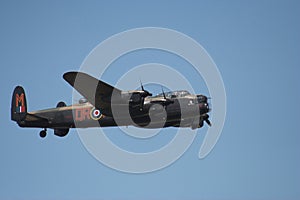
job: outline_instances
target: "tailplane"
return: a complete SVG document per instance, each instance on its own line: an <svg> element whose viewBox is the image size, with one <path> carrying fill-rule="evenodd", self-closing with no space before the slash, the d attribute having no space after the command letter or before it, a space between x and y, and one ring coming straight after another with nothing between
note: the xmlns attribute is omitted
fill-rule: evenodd
<svg viewBox="0 0 300 200"><path fill-rule="evenodd" d="M25 116L26 118L27 110L27 105L25 93L24 89L20 86L17 86L14 90L12 98L11 109L11 119L18 122L24 120Z"/></svg>

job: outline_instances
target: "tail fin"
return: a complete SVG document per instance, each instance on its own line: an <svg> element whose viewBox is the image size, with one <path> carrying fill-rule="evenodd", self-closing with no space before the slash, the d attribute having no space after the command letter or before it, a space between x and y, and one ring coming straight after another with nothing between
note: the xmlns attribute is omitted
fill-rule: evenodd
<svg viewBox="0 0 300 200"><path fill-rule="evenodd" d="M25 93L24 89L20 86L17 86L14 90L12 98L11 111L11 120L16 121L20 121L24 120L25 117L27 113L27 106Z"/></svg>

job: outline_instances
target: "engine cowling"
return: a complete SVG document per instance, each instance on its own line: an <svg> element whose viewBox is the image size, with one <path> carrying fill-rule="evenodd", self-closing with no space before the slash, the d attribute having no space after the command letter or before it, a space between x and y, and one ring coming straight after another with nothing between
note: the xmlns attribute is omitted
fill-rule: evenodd
<svg viewBox="0 0 300 200"><path fill-rule="evenodd" d="M54 135L61 137L63 137L67 135L69 131L69 128L58 128L54 129ZM66 105L66 103L61 101L61 102L58 103L56 107L58 108L61 107L65 107ZM57 118L55 119L58 119L63 120L64 118L61 114L61 113L55 117Z"/></svg>
<svg viewBox="0 0 300 200"><path fill-rule="evenodd" d="M69 131L69 128L65 128L67 129L54 129L54 135L61 137L63 137L67 135Z"/></svg>
<svg viewBox="0 0 300 200"><path fill-rule="evenodd" d="M135 104L139 104L142 100L142 95L141 97L140 93L132 93L131 97L130 98L130 103Z"/></svg>

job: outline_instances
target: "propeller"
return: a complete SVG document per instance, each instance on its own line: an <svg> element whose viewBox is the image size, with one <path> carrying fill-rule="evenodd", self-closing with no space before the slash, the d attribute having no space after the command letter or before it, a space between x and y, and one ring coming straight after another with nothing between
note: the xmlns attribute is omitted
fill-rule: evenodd
<svg viewBox="0 0 300 200"><path fill-rule="evenodd" d="M210 126L212 125L209 119L209 115L207 114L211 109L210 110L209 105L207 101L207 100L212 98L208 97L207 97L203 95L197 95L197 99L199 103L200 114L202 114L202 121L204 121Z"/></svg>
<svg viewBox="0 0 300 200"><path fill-rule="evenodd" d="M161 87L164 99L166 99L165 93L164 92L163 87Z"/></svg>
<svg viewBox="0 0 300 200"><path fill-rule="evenodd" d="M165 107L170 104L174 103L174 101L170 99L166 98L165 91L164 93L163 87L161 87L162 89L163 96L165 100L163 103L164 108Z"/></svg>
<svg viewBox="0 0 300 200"><path fill-rule="evenodd" d="M140 108L140 110L143 110L145 97L150 96L152 96L152 93L148 92L150 91L145 90L141 81L140 79L141 88L143 92L144 93L140 93L141 97Z"/></svg>
<svg viewBox="0 0 300 200"><path fill-rule="evenodd" d="M208 114L205 114L203 119L209 126L213 126L212 125L209 119L208 120L209 116Z"/></svg>
<svg viewBox="0 0 300 200"><path fill-rule="evenodd" d="M152 93L148 92L150 91L145 90L141 81L140 79L141 88L143 92L144 93L141 93L142 98L143 97L152 96Z"/></svg>
<svg viewBox="0 0 300 200"><path fill-rule="evenodd" d="M206 119L205 121L209 126L213 126L212 125L209 119Z"/></svg>

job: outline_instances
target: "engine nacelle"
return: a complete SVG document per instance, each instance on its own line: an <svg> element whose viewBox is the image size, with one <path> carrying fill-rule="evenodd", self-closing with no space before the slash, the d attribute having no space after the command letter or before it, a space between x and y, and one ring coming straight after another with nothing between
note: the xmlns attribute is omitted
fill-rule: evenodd
<svg viewBox="0 0 300 200"><path fill-rule="evenodd" d="M65 128L67 129L54 129L54 135L61 137L63 137L67 135L69 131L69 128Z"/></svg>
<svg viewBox="0 0 300 200"><path fill-rule="evenodd" d="M142 99L141 95L139 94L141 93L132 93L131 98L130 96L130 101L129 102L134 104L138 104L141 103Z"/></svg>
<svg viewBox="0 0 300 200"><path fill-rule="evenodd" d="M58 128L54 129L54 135L61 137L63 137L67 135L69 131L69 128ZM58 108L61 107L65 107L66 105L66 103L61 101L61 102L58 103L56 107ZM63 120L63 116L61 115L56 115L56 118L59 119Z"/></svg>

